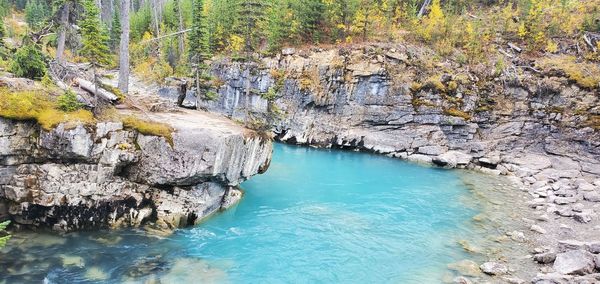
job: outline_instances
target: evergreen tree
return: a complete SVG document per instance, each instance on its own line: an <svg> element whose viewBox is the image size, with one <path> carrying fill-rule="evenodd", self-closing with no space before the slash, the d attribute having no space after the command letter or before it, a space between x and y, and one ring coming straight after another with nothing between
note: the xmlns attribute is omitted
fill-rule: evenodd
<svg viewBox="0 0 600 284"><path fill-rule="evenodd" d="M208 31L207 26L206 17L204 13L204 0L193 0L192 13L192 29L189 35L189 48L190 58L194 64L202 64L206 60L209 53L208 35Z"/></svg>
<svg viewBox="0 0 600 284"><path fill-rule="evenodd" d="M305 0L296 2L301 31L301 34L303 38L312 40L313 43L319 43L323 35L323 28L325 13L325 6L322 0Z"/></svg>
<svg viewBox="0 0 600 284"><path fill-rule="evenodd" d="M36 29L40 29L43 24L48 16L47 12L49 9L44 1L36 0L29 0L25 7L25 17L26 21L31 28Z"/></svg>
<svg viewBox="0 0 600 284"><path fill-rule="evenodd" d="M328 25L331 29L332 33L331 35L333 40L336 41L336 40L345 41L350 34L350 30L352 25L353 17L356 11L358 5L357 0L333 0L328 2L327 9L327 17L329 20Z"/></svg>
<svg viewBox="0 0 600 284"><path fill-rule="evenodd" d="M103 66L110 64L110 50L108 44L108 36L101 22L99 15L99 10L94 0L83 0L83 6L85 11L83 17L79 22L81 29L82 41L81 54L91 63L94 75L94 83L96 86L96 92L97 94L98 83L97 68Z"/></svg>
<svg viewBox="0 0 600 284"><path fill-rule="evenodd" d="M110 30L110 37L109 44L111 49L114 50L118 47L122 30L121 29L121 25L120 16L116 9L113 15L112 22Z"/></svg>
<svg viewBox="0 0 600 284"><path fill-rule="evenodd" d="M269 6L265 0L239 0L236 4L236 21L234 25L234 31L238 37L243 38L243 50L248 54L256 50L260 42L260 40L264 38L264 27L267 20L266 12Z"/></svg>
<svg viewBox="0 0 600 284"><path fill-rule="evenodd" d="M275 51L280 48L284 44L297 39L297 30L298 22L296 19L296 14L289 1L277 1L269 8L269 16L267 34L267 38L270 51Z"/></svg>
<svg viewBox="0 0 600 284"><path fill-rule="evenodd" d="M1 16L0 18L0 46L4 45L3 44L3 40L2 40L6 35L6 31L4 26L4 22Z"/></svg>
<svg viewBox="0 0 600 284"><path fill-rule="evenodd" d="M205 62L209 55L209 49L206 20L204 12L204 0L193 0L192 7L192 30L189 37L190 52L190 59L195 75L197 92L201 93L200 78L201 74L205 68Z"/></svg>

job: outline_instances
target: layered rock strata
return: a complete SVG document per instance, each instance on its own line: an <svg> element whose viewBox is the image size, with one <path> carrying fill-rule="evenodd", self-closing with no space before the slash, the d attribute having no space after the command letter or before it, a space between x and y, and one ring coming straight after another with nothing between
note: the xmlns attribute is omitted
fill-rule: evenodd
<svg viewBox="0 0 600 284"><path fill-rule="evenodd" d="M152 119L170 124L174 129L172 145L162 137L143 135L133 130L125 129L122 123L101 122L92 127L77 126L67 129L64 124L51 131L45 131L33 122L18 122L0 118L0 192L2 213L9 216L17 226L51 228L55 230L66 231L112 227L155 225L162 229L172 229L196 223L205 217L236 202L242 195L238 185L243 181L267 169L271 158L272 144L270 139L243 128L226 119L213 115L199 112L151 113Z"/></svg>

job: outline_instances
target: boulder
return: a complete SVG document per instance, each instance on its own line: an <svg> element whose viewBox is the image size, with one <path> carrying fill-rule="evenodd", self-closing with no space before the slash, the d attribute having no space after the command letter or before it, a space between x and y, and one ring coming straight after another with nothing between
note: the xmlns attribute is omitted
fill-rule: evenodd
<svg viewBox="0 0 600 284"><path fill-rule="evenodd" d="M439 155L445 152L446 150L446 148L441 146L424 146L418 148L418 153L432 156Z"/></svg>
<svg viewBox="0 0 600 284"><path fill-rule="evenodd" d="M600 254L600 242L598 241L593 241L595 242L591 242L587 243L587 247L588 251L594 254Z"/></svg>
<svg viewBox="0 0 600 284"><path fill-rule="evenodd" d="M535 261L542 264L546 264L554 262L556 258L556 253L552 252L545 252L547 253L542 253L534 255L534 261Z"/></svg>
<svg viewBox="0 0 600 284"><path fill-rule="evenodd" d="M591 191L589 192L585 192L583 195L585 200L592 202L600 202L600 193L599 193L596 191Z"/></svg>
<svg viewBox="0 0 600 284"><path fill-rule="evenodd" d="M433 159L433 163L440 166L446 166L451 168L467 166L471 162L472 156L459 151L449 151L434 158Z"/></svg>
<svg viewBox="0 0 600 284"><path fill-rule="evenodd" d="M487 263L483 263L480 267L481 271L489 275L500 275L508 273L508 269L506 265L500 263L494 262L485 262Z"/></svg>
<svg viewBox="0 0 600 284"><path fill-rule="evenodd" d="M583 210L583 211L579 213L575 213L573 216L573 218L577 221L581 223L589 223L593 218L593 210L587 209L589 210Z"/></svg>
<svg viewBox="0 0 600 284"><path fill-rule="evenodd" d="M583 275L593 273L595 266L594 255L584 250L573 250L557 254L556 259L553 266L554 270L561 274L578 275Z"/></svg>
<svg viewBox="0 0 600 284"><path fill-rule="evenodd" d="M585 249L586 247L586 243L580 241L574 240L562 240L558 242L558 248L559 252L566 252L572 250L578 250Z"/></svg>

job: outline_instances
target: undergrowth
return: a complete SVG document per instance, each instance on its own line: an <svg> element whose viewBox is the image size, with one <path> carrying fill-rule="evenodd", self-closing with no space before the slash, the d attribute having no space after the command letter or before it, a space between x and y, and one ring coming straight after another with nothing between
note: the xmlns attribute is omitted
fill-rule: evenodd
<svg viewBox="0 0 600 284"><path fill-rule="evenodd" d="M49 95L39 91L24 91L12 92L3 87L0 91L0 117L22 121L35 121L45 130L51 130L60 124L65 123L67 128L74 127L78 124L91 125L96 122L93 115L90 111L81 109L69 112L60 110L56 101L52 99Z"/></svg>

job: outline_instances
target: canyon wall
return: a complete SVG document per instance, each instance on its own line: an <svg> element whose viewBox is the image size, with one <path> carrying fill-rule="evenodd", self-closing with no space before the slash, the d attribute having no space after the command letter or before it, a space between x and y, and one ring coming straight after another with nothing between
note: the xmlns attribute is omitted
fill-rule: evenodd
<svg viewBox="0 0 600 284"><path fill-rule="evenodd" d="M273 123L279 140L296 144L306 144L318 146L362 149L397 157L449 166L491 169L505 174L517 169L511 165L522 165L522 155L534 153L560 158L569 158L577 171L576 176L600 174L600 99L598 88L588 89L580 87L556 70L545 72L535 69L535 62L521 62L525 67L518 70L509 69L497 70L481 64L471 67L448 61L437 62L427 49L401 45L381 45L364 46L359 48L314 49L309 51L285 50L277 56L250 63L232 62L226 59L212 63L212 74L222 81L215 89L219 95L216 100L198 99L198 107L241 120L250 120L257 117L276 117Z"/></svg>

